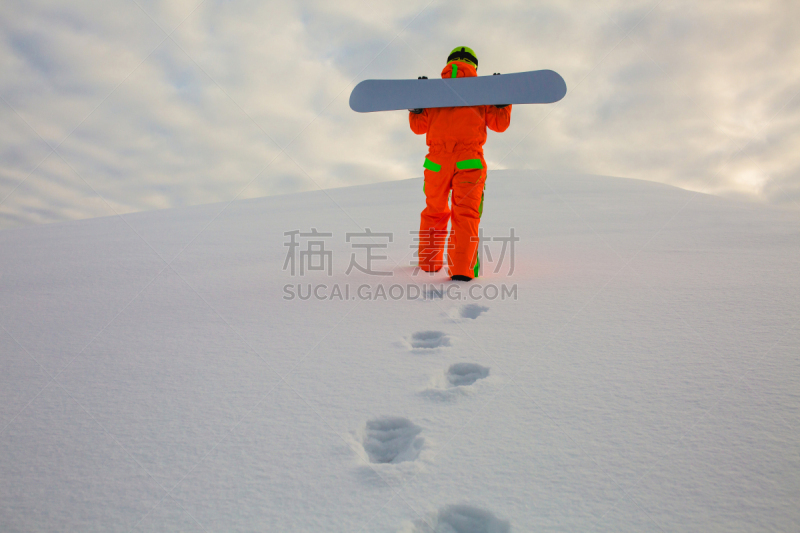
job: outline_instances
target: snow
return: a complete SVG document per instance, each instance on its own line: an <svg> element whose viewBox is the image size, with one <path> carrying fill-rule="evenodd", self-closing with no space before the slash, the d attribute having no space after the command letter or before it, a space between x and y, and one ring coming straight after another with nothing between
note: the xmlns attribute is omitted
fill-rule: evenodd
<svg viewBox="0 0 800 533"><path fill-rule="evenodd" d="M0 531L339 531L343 532L666 531L800 531L800 330L800 233L795 212L725 200L646 181L534 171L490 171L482 225L492 258L480 279L466 286L414 271L413 236L424 201L421 179L1 231L0 241ZM332 269L290 273L286 231L322 232ZM371 251L382 277L349 268L352 253L363 266L367 251L355 243L386 243ZM516 237L512 274L508 253L495 274L503 242L513 227ZM356 237L367 229L393 237ZM305 298L310 286L329 299Z"/></svg>

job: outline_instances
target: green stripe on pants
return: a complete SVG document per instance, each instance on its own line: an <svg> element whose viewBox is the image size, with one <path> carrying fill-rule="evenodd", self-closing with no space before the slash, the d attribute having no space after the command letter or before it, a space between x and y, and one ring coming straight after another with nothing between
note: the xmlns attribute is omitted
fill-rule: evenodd
<svg viewBox="0 0 800 533"><path fill-rule="evenodd" d="M439 172L441 169L441 165L435 163L430 160L426 157L425 160L423 167L433 172Z"/></svg>
<svg viewBox="0 0 800 533"><path fill-rule="evenodd" d="M482 161L479 159L470 159L468 160L460 161L456 163L456 167L460 170L473 169L483 169Z"/></svg>

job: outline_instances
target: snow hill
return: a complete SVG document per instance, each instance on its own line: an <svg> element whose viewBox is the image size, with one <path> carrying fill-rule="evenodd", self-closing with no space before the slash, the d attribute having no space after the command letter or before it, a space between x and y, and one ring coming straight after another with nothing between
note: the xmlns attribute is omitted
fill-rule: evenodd
<svg viewBox="0 0 800 533"><path fill-rule="evenodd" d="M733 202L646 181L526 171L490 172L484 211L484 276L469 286L414 272L413 236L424 201L421 179L2 231L0 239L0 531L518 532L527 531L800 531L800 330L800 234L797 213Z"/></svg>

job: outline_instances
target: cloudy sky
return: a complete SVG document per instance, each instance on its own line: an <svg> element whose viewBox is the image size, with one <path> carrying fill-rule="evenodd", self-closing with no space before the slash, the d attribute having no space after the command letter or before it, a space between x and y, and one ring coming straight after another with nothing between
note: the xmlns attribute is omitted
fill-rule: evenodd
<svg viewBox="0 0 800 533"><path fill-rule="evenodd" d="M0 13L0 228L416 177L421 176L425 139L409 132L406 112L356 114L347 107L350 90L362 79L438 76L452 47L465 44L477 51L481 75L550 68L561 73L569 92L561 103L545 106L515 106L509 131L491 136L485 151L490 167L573 171L653 180L695 190L800 208L800 3L793 0L622 1L569 2L406 0L402 2L357 1L143 0L3 0Z"/></svg>

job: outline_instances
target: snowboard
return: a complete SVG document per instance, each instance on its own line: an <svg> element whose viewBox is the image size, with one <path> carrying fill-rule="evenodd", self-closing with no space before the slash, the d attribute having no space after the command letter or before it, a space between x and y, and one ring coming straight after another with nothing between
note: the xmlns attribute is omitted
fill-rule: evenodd
<svg viewBox="0 0 800 533"><path fill-rule="evenodd" d="M358 113L407 109L512 104L540 104L557 102L565 96L567 90L565 81L559 74L551 70L534 71L487 76L434 79L400 80L366 80L359 83L352 91L349 102L351 108Z"/></svg>

